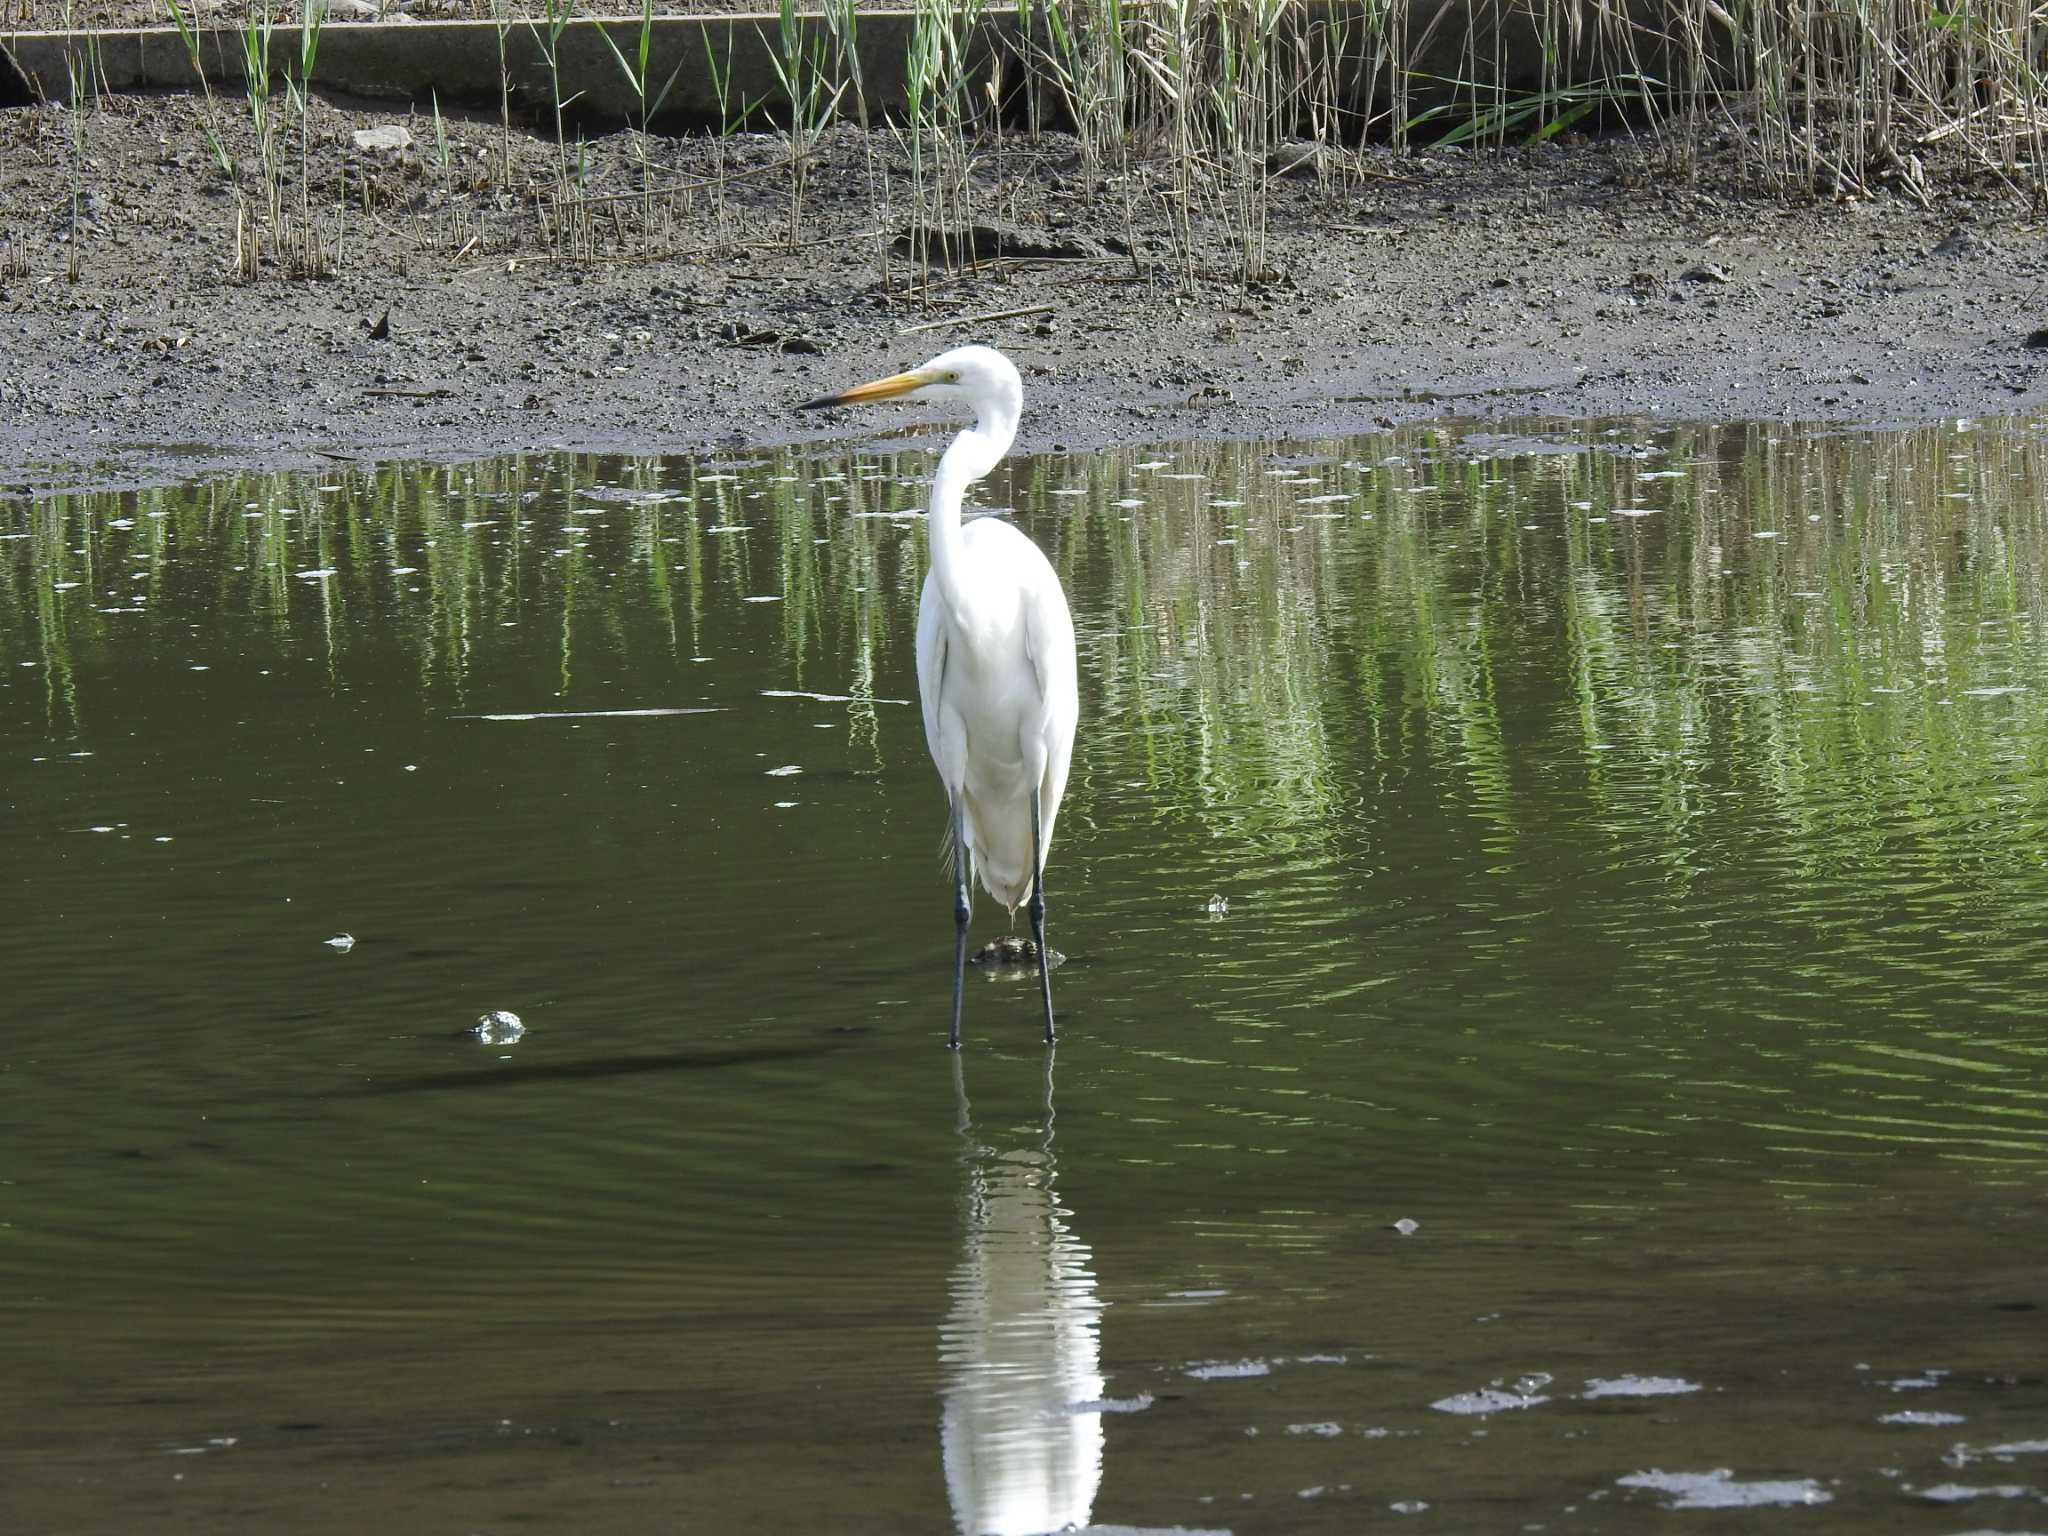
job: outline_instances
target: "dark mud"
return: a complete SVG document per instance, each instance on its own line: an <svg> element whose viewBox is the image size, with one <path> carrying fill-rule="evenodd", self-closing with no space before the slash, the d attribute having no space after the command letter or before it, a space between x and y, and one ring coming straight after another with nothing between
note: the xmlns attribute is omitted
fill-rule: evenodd
<svg viewBox="0 0 2048 1536"><path fill-rule="evenodd" d="M1905 197L1786 199L1751 190L1732 150L1684 183L1646 143L1617 139L1474 156L1452 150L1359 156L1330 178L1277 176L1263 280L1244 284L1241 244L1215 216L1197 221L1191 258L1174 250L1163 169L1130 191L1090 184L1065 140L992 148L975 160L973 205L1021 253L909 292L910 263L882 250L909 223L909 175L896 140L837 129L818 150L792 250L785 144L767 135L729 141L722 197L711 144L618 133L575 147L600 216L582 252L551 242L534 217L557 160L553 140L484 120L445 123L321 103L305 193L291 145L287 192L306 197L336 250L332 277L233 276L235 206L207 152L194 99L125 97L89 115L81 155L58 107L0 111L0 488L160 479L210 468L571 447L641 452L742 448L857 430L796 413L796 402L972 338L995 342L1018 358L1030 388L1023 447L1215 436L1302 436L1443 415L1905 420L2029 409L2043 400L2042 358L2027 339L2048 320L2041 229L2008 190L1957 174L1927 207ZM399 155L355 148L354 129L408 122L414 145ZM237 102L221 103L230 138L255 163ZM639 198L642 151L661 198ZM873 195L875 166L890 171L888 200Z"/></svg>

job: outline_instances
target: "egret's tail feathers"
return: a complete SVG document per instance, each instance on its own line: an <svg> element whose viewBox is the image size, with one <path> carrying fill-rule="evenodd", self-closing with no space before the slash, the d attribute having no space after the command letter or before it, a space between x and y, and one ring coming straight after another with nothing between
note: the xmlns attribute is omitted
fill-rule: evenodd
<svg viewBox="0 0 2048 1536"><path fill-rule="evenodd" d="M955 838L950 822L942 831L938 852L940 865L950 884L955 874ZM971 848L965 848L961 854L965 861L965 882L971 893L976 876L976 866Z"/></svg>

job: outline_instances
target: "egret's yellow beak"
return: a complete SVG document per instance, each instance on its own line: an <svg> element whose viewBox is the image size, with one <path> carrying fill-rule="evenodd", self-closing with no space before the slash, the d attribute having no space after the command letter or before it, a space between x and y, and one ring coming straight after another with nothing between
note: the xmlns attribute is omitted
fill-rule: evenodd
<svg viewBox="0 0 2048 1536"><path fill-rule="evenodd" d="M799 409L812 409L859 404L898 397L930 383L936 382L936 375L929 370L919 369L892 375L856 385L836 394L804 402Z"/></svg>

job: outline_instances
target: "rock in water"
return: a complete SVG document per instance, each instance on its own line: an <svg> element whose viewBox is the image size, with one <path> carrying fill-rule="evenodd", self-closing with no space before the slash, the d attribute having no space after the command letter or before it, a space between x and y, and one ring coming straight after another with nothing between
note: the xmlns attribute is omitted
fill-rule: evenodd
<svg viewBox="0 0 2048 1536"><path fill-rule="evenodd" d="M517 1015L507 1010L493 1010L480 1017L469 1032L485 1045L509 1045L519 1040L525 1032L525 1027Z"/></svg>

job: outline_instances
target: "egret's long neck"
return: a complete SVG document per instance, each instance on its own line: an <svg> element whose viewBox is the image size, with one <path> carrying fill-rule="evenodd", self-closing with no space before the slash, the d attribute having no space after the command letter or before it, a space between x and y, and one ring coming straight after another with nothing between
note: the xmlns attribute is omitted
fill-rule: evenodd
<svg viewBox="0 0 2048 1536"><path fill-rule="evenodd" d="M1014 440L1019 418L1018 404L1004 400L984 406L974 425L957 436L942 457L933 480L927 528L933 575L948 609L956 616L964 615L967 605L961 583L961 507L967 487L986 476L1002 458Z"/></svg>

